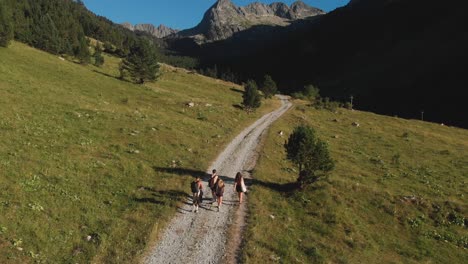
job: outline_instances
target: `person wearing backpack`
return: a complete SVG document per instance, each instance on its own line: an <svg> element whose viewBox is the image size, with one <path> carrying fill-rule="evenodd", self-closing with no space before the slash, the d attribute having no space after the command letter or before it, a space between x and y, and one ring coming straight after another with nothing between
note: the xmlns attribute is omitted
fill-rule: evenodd
<svg viewBox="0 0 468 264"><path fill-rule="evenodd" d="M217 174L217 173L216 169L213 169L212 172L209 182L209 188L211 189L212 195L212 202L213 202L217 201L215 188L218 180L219 178Z"/></svg>
<svg viewBox="0 0 468 264"><path fill-rule="evenodd" d="M218 213L220 210L220 208L222 204L222 202L224 191L225 185L223 180L222 179L218 179L217 184L215 184L215 191L217 199L218 209Z"/></svg>
<svg viewBox="0 0 468 264"><path fill-rule="evenodd" d="M203 186L200 177L197 177L191 184L191 189L193 196L192 195L193 201L193 207L192 212L198 212L199 206L202 202L203 190L202 192Z"/></svg>
<svg viewBox="0 0 468 264"><path fill-rule="evenodd" d="M239 172L237 172L234 182L234 188L235 190L238 194L239 200L239 204L242 204L243 198L243 194L247 191L246 188L243 175Z"/></svg>

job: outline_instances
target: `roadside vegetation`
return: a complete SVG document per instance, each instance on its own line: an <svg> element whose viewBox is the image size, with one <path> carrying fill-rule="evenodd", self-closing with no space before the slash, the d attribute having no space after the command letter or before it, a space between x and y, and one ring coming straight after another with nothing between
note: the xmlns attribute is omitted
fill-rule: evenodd
<svg viewBox="0 0 468 264"><path fill-rule="evenodd" d="M247 113L242 110L242 87L196 74L189 71L164 65L160 69L161 77L156 81L138 85L119 79L119 59L102 52L104 64L99 67L78 64L13 41L8 48L0 48L0 133L0 263L135 263L148 245L154 241L177 211L177 206L188 194L192 176L204 174L211 161L236 134L263 114L277 107L279 102L267 99L255 113Z"/></svg>
<svg viewBox="0 0 468 264"><path fill-rule="evenodd" d="M249 210L248 224L242 258L245 263L277 262L282 263L415 263L427 262L438 263L464 263L468 255L468 206L467 202L468 134L466 130L413 120L407 120L340 108L335 111L308 106L309 102L296 100L297 105L270 129L257 166L253 174L252 185L248 194ZM326 142L335 166L328 176L322 177L300 191L296 183L299 171L296 165L288 160L284 144L295 128L300 125L309 126L315 130L316 136Z"/></svg>

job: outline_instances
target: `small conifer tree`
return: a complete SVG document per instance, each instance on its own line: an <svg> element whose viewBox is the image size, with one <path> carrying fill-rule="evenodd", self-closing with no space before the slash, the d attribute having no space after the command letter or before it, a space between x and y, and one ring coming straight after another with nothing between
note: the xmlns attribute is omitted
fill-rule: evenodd
<svg viewBox="0 0 468 264"><path fill-rule="evenodd" d="M85 64L89 63L91 57L89 49L89 44L87 39L84 35L84 34L79 36L79 42L77 46L75 47L74 52L75 56L80 60L80 63Z"/></svg>
<svg viewBox="0 0 468 264"><path fill-rule="evenodd" d="M299 167L299 174L298 181L301 186L315 182L317 179L326 174L334 168L334 163L328 151L327 144L323 141L316 137L315 132L310 126L297 126L284 145L287 153L287 158Z"/></svg>
<svg viewBox="0 0 468 264"><path fill-rule="evenodd" d="M257 108L261 105L261 100L260 95L258 92L258 90L256 82L252 80L248 80L245 86L245 91L243 95L243 104L246 110L251 110Z"/></svg>
<svg viewBox="0 0 468 264"><path fill-rule="evenodd" d="M133 45L130 49L129 53L126 57L122 62L119 68L122 76L129 75L133 81L137 83L142 84L146 81L153 81L157 79L157 74L159 70L159 66L157 61L155 48L145 39L141 39Z"/></svg>
<svg viewBox="0 0 468 264"><path fill-rule="evenodd" d="M265 75L263 84L261 88L261 90L266 98L271 98L276 92L277 94L277 86L270 75Z"/></svg>
<svg viewBox="0 0 468 264"><path fill-rule="evenodd" d="M93 55L94 61L94 65L99 67L103 65L104 63L104 57L102 55L101 49L102 49L101 45L98 43L95 49L95 51Z"/></svg>

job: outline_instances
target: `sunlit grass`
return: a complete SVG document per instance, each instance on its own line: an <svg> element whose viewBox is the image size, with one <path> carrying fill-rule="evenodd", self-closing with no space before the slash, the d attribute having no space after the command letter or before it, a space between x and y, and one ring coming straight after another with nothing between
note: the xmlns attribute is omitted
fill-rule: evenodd
<svg viewBox="0 0 468 264"><path fill-rule="evenodd" d="M243 258L248 263L262 263L266 260L284 263L417 263L423 262L440 263L463 263L468 255L467 206L468 134L466 130L413 120L407 120L364 112L341 109L336 113L325 110L316 110L299 102L297 107L272 126L254 176L255 180L248 197L250 205L249 224ZM314 128L320 138L328 142L332 157L336 162L336 168L328 178L320 181L302 191L284 192L286 184L296 181L297 169L286 160L283 144L294 128L300 124L307 124ZM284 131L284 136L279 136L278 131ZM359 127L353 126L353 122L359 123Z"/></svg>
<svg viewBox="0 0 468 264"><path fill-rule="evenodd" d="M173 216L179 203L188 193L191 174L205 171L211 162L236 133L260 116L278 105L276 101L269 101L256 113L248 114L234 106L242 101L238 86L166 66L162 67L163 74L159 81L141 86L118 80L118 58L106 55L104 67L82 66L15 42L8 49L0 48L0 189L0 263L31 263L36 261L46 263L127 263L137 261L139 256ZM187 102L195 102L195 107L187 107ZM168 172L175 167L177 174Z"/></svg>

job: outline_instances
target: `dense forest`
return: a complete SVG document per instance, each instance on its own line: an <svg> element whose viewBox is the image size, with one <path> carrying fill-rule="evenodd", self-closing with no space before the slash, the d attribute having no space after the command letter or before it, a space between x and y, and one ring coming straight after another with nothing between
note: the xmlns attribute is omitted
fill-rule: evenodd
<svg viewBox="0 0 468 264"><path fill-rule="evenodd" d="M75 56L84 61L90 57L86 35L104 42L108 42L115 46L115 51L123 54L136 37L134 34L116 26L111 21L93 14L86 9L81 1L61 0L4 0L2 4L8 6L11 13L9 16L13 25L14 39L28 44L34 47L56 54L67 54Z"/></svg>
<svg viewBox="0 0 468 264"><path fill-rule="evenodd" d="M158 60L178 66L192 68L196 66L196 61L192 59L174 55L166 51L162 41L144 32L133 32L101 16L96 15L88 10L80 0L0 0L1 7L0 12L0 20L2 25L0 29L0 39L15 40L23 42L35 47L54 54L67 54L75 57L84 63L88 62L90 58L89 43L88 37L101 41L106 52L122 57L126 56L133 44L137 43L139 38L144 37L153 43L158 55ZM8 41L3 42L5 47Z"/></svg>

